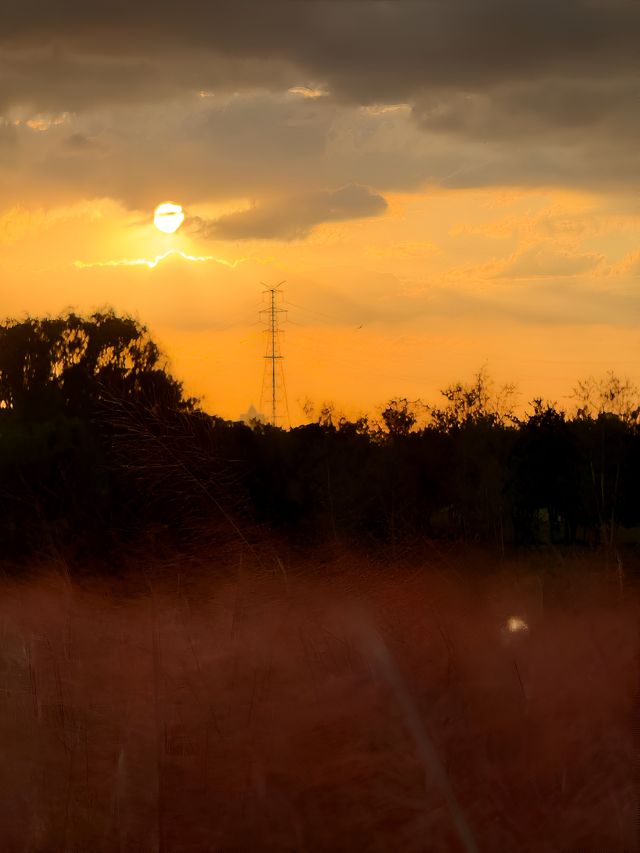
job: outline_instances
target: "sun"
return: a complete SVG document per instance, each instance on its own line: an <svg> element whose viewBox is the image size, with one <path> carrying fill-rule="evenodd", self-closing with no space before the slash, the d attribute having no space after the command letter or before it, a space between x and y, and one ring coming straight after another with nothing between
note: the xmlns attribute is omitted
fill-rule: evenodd
<svg viewBox="0 0 640 853"><path fill-rule="evenodd" d="M181 206L170 202L166 202L157 206L154 212L154 226L164 233L171 234L177 231L184 221L185 215Z"/></svg>

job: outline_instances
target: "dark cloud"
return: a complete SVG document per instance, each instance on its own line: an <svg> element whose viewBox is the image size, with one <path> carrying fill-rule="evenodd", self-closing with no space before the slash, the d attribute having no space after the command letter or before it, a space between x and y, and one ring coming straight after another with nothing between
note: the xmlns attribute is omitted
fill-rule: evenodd
<svg viewBox="0 0 640 853"><path fill-rule="evenodd" d="M247 210L227 215L212 221L207 221L197 218L191 219L191 228L203 237L230 240L255 239L276 239L293 240L305 237L314 226L323 222L340 221L381 215L388 207L384 198L364 187L352 184L336 190L324 190L259 204Z"/></svg>
<svg viewBox="0 0 640 853"><path fill-rule="evenodd" d="M345 184L359 179L348 162L340 166L340 155L331 162L324 155L338 117L346 123L345 111L328 104L323 109L299 96L262 94L220 98L191 98L158 106L133 106L83 115L71 115L45 133L35 133L26 125L6 127L24 154L22 171L13 169L24 194L36 178L38 191L53 199L70 192L117 198L128 206L141 208L156 204L165 196L175 198L187 205L207 200L245 197L259 199L284 193L289 185L301 191ZM7 185L0 185L0 198L7 195ZM365 169L363 173L371 178L371 169Z"/></svg>
<svg viewBox="0 0 640 853"><path fill-rule="evenodd" d="M87 145L33 139L0 125L0 149L12 144L12 157L45 186L84 186L87 192L110 193L131 205L148 204L161 181L163 193L188 200L244 194L265 199L289 184L311 191L352 182L383 190L410 190L430 182L453 186L552 184L624 188L640 166L640 75L636 52L640 34L640 3L630 0L302 0L182 0L113 0L109 4L82 0L4 0L0 24L0 115L7 119L72 114L65 138L93 140L93 163ZM365 115L363 106L408 103L406 115ZM287 88L305 86L329 92L322 98L285 97Z"/></svg>
<svg viewBox="0 0 640 853"><path fill-rule="evenodd" d="M505 81L519 81L539 77L618 77L637 73L637 43L640 32L640 7L635 1L553 0L390 0L303 0L222 0L205 4L200 0L88 3L75 0L26 0L3 4L0 69L0 103L28 99L43 109L74 109L104 98L123 100L172 96L181 88L254 85L279 86L289 77L302 75L327 84L337 96L361 103L411 99L423 89L483 90Z"/></svg>
<svg viewBox="0 0 640 853"><path fill-rule="evenodd" d="M640 78L599 80L595 79L555 79L546 77L524 83L501 83L485 91L434 92L424 93L417 98L413 108L413 117L424 130L478 140L524 140L535 137L538 142L550 141L564 145L574 143L586 132L614 138L640 132Z"/></svg>

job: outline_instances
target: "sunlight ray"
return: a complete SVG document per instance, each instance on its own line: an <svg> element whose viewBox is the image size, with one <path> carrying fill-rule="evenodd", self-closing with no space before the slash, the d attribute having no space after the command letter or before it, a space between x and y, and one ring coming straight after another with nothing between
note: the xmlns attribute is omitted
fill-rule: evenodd
<svg viewBox="0 0 640 853"><path fill-rule="evenodd" d="M74 261L74 266L79 269L84 269L100 267L118 267L125 266L129 267L142 266L146 267L150 269L154 269L162 262L173 256L178 257L190 262L214 262L234 269L248 259L240 258L233 261L229 261L212 255L204 256L194 256L181 251L182 250L171 249L164 253L159 255L152 259L139 258L137 259L124 259L89 262L78 260Z"/></svg>

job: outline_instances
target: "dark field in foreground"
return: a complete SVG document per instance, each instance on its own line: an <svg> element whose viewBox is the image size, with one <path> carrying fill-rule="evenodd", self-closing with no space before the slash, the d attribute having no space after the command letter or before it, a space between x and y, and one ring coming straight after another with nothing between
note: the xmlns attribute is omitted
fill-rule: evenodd
<svg viewBox="0 0 640 853"><path fill-rule="evenodd" d="M189 580L177 572L127 593L98 582L78 584L53 575L23 583L3 582L0 600L0 847L3 853L131 851L171 853L268 850L289 851L553 851L607 853L635 850L635 813L633 717L637 677L637 610L632 589L613 573L583 564L563 569L563 579L503 565L480 579L461 564L458 571L364 571L355 560L318 572L239 573L235 579Z"/></svg>

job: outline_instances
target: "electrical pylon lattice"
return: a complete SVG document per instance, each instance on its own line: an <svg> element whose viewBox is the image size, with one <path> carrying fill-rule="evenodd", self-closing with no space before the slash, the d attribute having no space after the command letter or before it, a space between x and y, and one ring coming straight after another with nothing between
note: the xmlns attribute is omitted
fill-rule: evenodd
<svg viewBox="0 0 640 853"><path fill-rule="evenodd" d="M267 327L265 331L267 341L262 388L260 403L261 411L268 405L269 415L268 420L274 427L289 421L288 403L284 375L283 363L284 357L282 353L280 337L281 333L280 323L286 313L285 309L278 306L283 293L281 287L286 282L282 281L273 287L263 284L267 305L260 313Z"/></svg>

